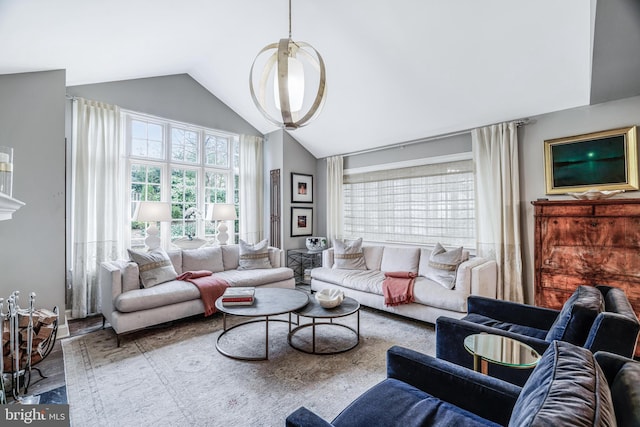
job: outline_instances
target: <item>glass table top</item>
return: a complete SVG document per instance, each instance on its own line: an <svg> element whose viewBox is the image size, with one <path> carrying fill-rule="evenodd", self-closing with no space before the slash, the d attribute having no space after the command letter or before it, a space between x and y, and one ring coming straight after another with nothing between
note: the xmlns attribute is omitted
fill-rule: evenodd
<svg viewBox="0 0 640 427"><path fill-rule="evenodd" d="M502 336L490 334L482 333L467 336L464 340L465 349L474 356L480 357L488 362L516 368L532 368L537 364L541 357L539 353L529 346L517 340Z"/></svg>

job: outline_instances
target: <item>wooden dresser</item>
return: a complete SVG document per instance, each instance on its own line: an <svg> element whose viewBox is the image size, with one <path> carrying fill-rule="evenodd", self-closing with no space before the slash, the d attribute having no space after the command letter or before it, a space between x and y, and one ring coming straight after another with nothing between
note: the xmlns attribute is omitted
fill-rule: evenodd
<svg viewBox="0 0 640 427"><path fill-rule="evenodd" d="M640 315L640 199L610 199L595 201L569 200L555 201L534 201L535 215L535 304L539 306L559 309L578 285L588 285L603 284L623 288L637 315ZM636 350L636 355L640 355L640 340Z"/></svg>

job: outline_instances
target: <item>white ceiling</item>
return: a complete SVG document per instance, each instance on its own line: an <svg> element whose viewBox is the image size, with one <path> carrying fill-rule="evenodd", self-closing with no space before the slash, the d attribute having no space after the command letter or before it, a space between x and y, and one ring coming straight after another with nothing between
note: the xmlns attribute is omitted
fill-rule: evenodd
<svg viewBox="0 0 640 427"><path fill-rule="evenodd" d="M507 120L516 119L588 104L590 91L592 2L581 0L293 0L293 39L310 43L323 55L327 69L328 98L320 117L306 127L291 134L317 158L347 153L445 134ZM0 74L65 68L68 86L181 73L187 73L264 134L275 130L254 107L248 88L248 72L259 49L288 35L288 0L0 0Z"/></svg>

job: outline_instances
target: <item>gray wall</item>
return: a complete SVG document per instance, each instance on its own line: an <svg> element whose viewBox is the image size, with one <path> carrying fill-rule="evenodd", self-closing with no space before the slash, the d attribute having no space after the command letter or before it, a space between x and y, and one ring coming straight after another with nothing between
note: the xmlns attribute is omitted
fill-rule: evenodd
<svg viewBox="0 0 640 427"><path fill-rule="evenodd" d="M532 123L520 128L519 137L519 142L522 226L523 240L523 251L527 301L533 303L534 274L533 270L534 242L533 234L534 228L533 207L530 203L538 198L561 199L567 199L567 196L551 196L545 194L544 159L544 140L636 125L640 124L640 96L547 114L533 118ZM635 191L623 193L622 197L639 198L640 192Z"/></svg>
<svg viewBox="0 0 640 427"><path fill-rule="evenodd" d="M22 297L22 307L27 305L29 292L35 292L37 306L51 308L58 305L61 313L61 324L64 326L65 298L65 169L65 70L20 74L0 75L0 145L14 147L14 175L13 196L27 204L14 214L13 220L0 221L0 298L5 298L14 290L20 290Z"/></svg>
<svg viewBox="0 0 640 427"><path fill-rule="evenodd" d="M67 87L67 94L117 105L130 110L155 115L161 117L235 133L261 136L262 134L187 74L173 75Z"/></svg>

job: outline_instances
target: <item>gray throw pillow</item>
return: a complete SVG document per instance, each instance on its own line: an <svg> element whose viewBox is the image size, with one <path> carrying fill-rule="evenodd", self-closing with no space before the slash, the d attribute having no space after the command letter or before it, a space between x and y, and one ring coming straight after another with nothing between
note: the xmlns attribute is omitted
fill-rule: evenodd
<svg viewBox="0 0 640 427"><path fill-rule="evenodd" d="M464 254L463 247L461 247L447 251L440 243L437 243L430 255L428 265L426 271L426 278L431 280L443 286L448 289L454 289L455 283L458 267L465 259Z"/></svg>
<svg viewBox="0 0 640 427"><path fill-rule="evenodd" d="M253 245L247 243L241 239L239 241L239 263L238 270L265 269L270 269L272 266L269 258L268 245L268 240L266 239Z"/></svg>
<svg viewBox="0 0 640 427"><path fill-rule="evenodd" d="M138 264L140 277L143 287L148 288L169 281L176 279L177 274L173 265L168 255L163 248L157 248L150 251L141 251L127 250L132 261Z"/></svg>
<svg viewBox="0 0 640 427"><path fill-rule="evenodd" d="M334 256L334 260L333 269L339 269L365 270L367 269L362 247L362 238L357 238L359 239L349 241L336 239L333 240Z"/></svg>

